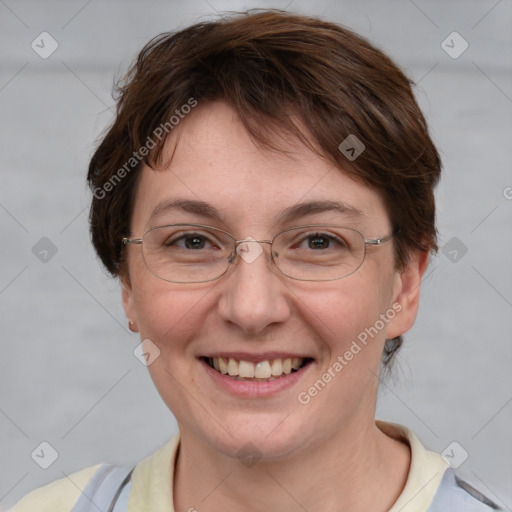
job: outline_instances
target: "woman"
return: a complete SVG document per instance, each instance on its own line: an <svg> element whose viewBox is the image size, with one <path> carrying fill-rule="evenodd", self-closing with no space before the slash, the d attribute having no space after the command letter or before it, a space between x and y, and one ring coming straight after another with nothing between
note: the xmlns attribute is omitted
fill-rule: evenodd
<svg viewBox="0 0 512 512"><path fill-rule="evenodd" d="M90 221L93 243L105 267L122 282L122 300L131 331L140 332L144 356L156 387L177 420L181 434L134 468L95 466L49 486L38 489L21 501L13 510L213 511L218 510L396 511L491 510L498 507L458 478L441 456L425 449L408 428L374 420L380 374L389 370L405 334L413 325L418 309L420 284L430 252L437 249L433 190L439 178L441 163L406 77L386 56L354 33L328 22L281 12L248 13L159 36L145 46L121 87L116 119L92 158L88 179L93 194Z"/></svg>

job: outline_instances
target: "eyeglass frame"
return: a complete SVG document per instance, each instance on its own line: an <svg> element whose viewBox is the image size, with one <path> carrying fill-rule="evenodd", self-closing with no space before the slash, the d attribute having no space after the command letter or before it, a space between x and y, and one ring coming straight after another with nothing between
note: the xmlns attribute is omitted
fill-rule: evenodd
<svg viewBox="0 0 512 512"><path fill-rule="evenodd" d="M220 228L208 225L192 223L177 223L175 224L167 224L150 228L139 238L122 237L122 241L123 245L141 245L142 251L143 239L148 233L154 230L167 227L184 226L188 226L200 228L208 228L223 233L231 238L235 242L233 252L228 259L228 265L225 271L220 275L210 279L197 281L173 281L160 277L149 267L143 254L144 263L147 269L157 278L167 282L182 284L195 284L209 282L219 279L228 273L231 264L236 261L237 248L241 243L248 242L256 242L260 244L266 243L270 245L270 254L271 260L274 265L281 274L291 279L300 281L321 282L335 281L343 279L353 274L361 267L365 260L366 256L366 248L368 245L373 246L379 246L393 238L400 231L396 228L392 233L386 236L373 239L367 239L361 232L356 229L336 224L313 224L292 226L277 233L272 240L258 240L251 238L246 238L238 240L230 233ZM275 239L280 235L288 231L300 228L315 228L334 227L351 230L360 234L364 242L364 251L362 260L358 267L348 274L338 278L328 279L305 279L292 277L282 271L274 260L272 249L272 245Z"/></svg>

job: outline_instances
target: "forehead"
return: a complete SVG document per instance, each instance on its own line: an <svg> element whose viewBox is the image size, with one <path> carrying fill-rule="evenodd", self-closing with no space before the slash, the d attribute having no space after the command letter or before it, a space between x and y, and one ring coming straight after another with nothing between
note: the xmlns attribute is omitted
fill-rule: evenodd
<svg viewBox="0 0 512 512"><path fill-rule="evenodd" d="M292 135L284 132L277 132L275 142L282 151L259 146L252 139L232 109L224 102L211 102L199 106L179 125L166 142L161 166L156 171L147 167L142 168L137 191L133 219L133 230L147 228L156 211L162 219L171 214L170 204L193 203L206 205L205 211L211 206L226 224L235 224L264 229L275 225L286 218L285 213L294 210L319 216L321 208L299 208L306 203L342 205L329 209L341 216L345 210L345 216L358 225L370 226L377 224L376 229L388 227L389 223L383 202L377 192L355 181L328 160L321 157Z"/></svg>

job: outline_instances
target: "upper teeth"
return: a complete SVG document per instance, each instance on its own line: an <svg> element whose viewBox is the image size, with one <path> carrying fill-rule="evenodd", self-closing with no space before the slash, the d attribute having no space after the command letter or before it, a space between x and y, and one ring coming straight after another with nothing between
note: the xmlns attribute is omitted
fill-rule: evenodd
<svg viewBox="0 0 512 512"><path fill-rule="evenodd" d="M255 363L243 360L237 360L233 358L214 357L209 359L216 370L223 374L228 374L233 377L238 376L244 378L254 378L267 379L273 377L277 377L283 374L290 374L293 369L298 370L304 361L302 358L289 358L283 359L265 360Z"/></svg>

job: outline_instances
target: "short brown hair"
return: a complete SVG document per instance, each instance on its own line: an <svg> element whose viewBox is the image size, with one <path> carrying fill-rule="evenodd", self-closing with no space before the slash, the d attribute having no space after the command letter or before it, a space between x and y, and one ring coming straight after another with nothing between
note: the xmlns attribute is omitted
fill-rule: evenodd
<svg viewBox="0 0 512 512"><path fill-rule="evenodd" d="M434 188L439 178L441 165L438 153L429 135L426 122L411 90L412 83L390 59L366 40L344 27L318 19L275 10L242 13L224 17L219 20L198 23L180 31L161 34L150 41L141 51L137 60L117 87L117 116L93 156L89 166L88 179L93 195L90 213L90 226L93 244L106 269L114 276L124 273L122 237L130 235L131 215L138 173L143 163L153 167L159 162L166 137L155 137L155 129L165 125L186 103L224 100L232 107L254 140L264 146L274 147L271 129L291 132L331 161L350 177L376 190L383 199L396 234L394 240L396 268L403 269L412 250L437 251L436 238ZM349 159L338 147L351 134L364 144L365 150L354 160ZM391 362L402 341L400 337L386 342L383 360L385 367ZM291 115L297 115L309 133L303 134Z"/></svg>

